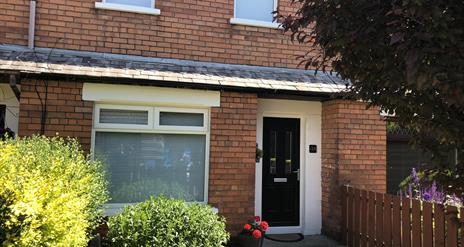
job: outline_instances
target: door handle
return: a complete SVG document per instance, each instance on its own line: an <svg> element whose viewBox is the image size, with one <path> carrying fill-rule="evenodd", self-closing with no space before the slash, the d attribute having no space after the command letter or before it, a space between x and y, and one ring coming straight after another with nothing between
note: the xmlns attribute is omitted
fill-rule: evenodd
<svg viewBox="0 0 464 247"><path fill-rule="evenodd" d="M294 171L292 172L297 174L297 181L300 181L300 169L295 170L297 171Z"/></svg>

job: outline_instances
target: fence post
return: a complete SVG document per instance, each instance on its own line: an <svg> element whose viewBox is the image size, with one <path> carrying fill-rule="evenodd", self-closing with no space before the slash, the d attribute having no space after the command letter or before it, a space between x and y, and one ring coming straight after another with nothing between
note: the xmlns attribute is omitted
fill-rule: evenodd
<svg viewBox="0 0 464 247"><path fill-rule="evenodd" d="M459 218L461 233L460 240L461 238L460 245L462 247L464 247L464 207L461 207L460 210L460 220Z"/></svg>
<svg viewBox="0 0 464 247"><path fill-rule="evenodd" d="M458 229L457 208L454 206L447 206L446 209L446 216L447 236L446 235L447 242L447 246L458 246L458 234L457 236L458 230Z"/></svg>
<svg viewBox="0 0 464 247"><path fill-rule="evenodd" d="M348 187L346 186L342 186L341 189L342 210L342 225L341 229L342 237L342 244L346 245L347 243L347 201L347 195L348 197L347 191Z"/></svg>
<svg viewBox="0 0 464 247"><path fill-rule="evenodd" d="M347 237L347 245L348 247L353 246L353 239L354 235L353 226L353 189L352 187L348 187L347 214L347 230L348 228Z"/></svg>

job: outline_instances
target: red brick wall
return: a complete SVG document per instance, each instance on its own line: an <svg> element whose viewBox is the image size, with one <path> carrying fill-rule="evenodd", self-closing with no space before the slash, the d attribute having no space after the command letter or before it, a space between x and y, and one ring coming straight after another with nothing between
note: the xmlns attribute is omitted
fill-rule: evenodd
<svg viewBox="0 0 464 247"><path fill-rule="evenodd" d="M64 82L50 81L48 85L47 115L44 135L53 136L57 135L65 137L69 136L78 138L85 151L90 151L92 120L93 102L85 101L82 100L82 83L72 82ZM21 82L20 117L19 118L19 136L27 136L40 133L42 107L37 92L39 92L41 99L45 100L45 93L46 89L43 81L28 80Z"/></svg>
<svg viewBox="0 0 464 247"><path fill-rule="evenodd" d="M29 0L2 0L0 3L0 44L5 43L23 45L27 45L28 26L29 18Z"/></svg>
<svg viewBox="0 0 464 247"><path fill-rule="evenodd" d="M256 94L225 92L221 92L221 106L216 108L211 108L211 131L209 187L209 203L218 208L220 214L226 217L228 228L232 233L237 233L248 219L254 215L255 171L256 139L257 98Z"/></svg>
<svg viewBox="0 0 464 247"><path fill-rule="evenodd" d="M239 64L245 64L280 67L296 67L298 63L296 56L303 55L308 46L302 46L291 42L288 35L282 35L282 30L229 24L229 19L233 17L234 5L234 0L156 0L156 7L161 10L161 15L157 16L106 10L95 9L95 2L100 0L77 0L73 1L51 0L39 0L37 6L36 47L52 47L79 50L137 55L153 57L172 58ZM26 40L24 36L27 26L27 19L23 18L28 15L28 1L22 0L8 0L0 2L0 10L14 8L1 16L0 43L26 44ZM296 5L290 6L290 0L279 0L279 9L284 12L296 10ZM7 20L4 25L2 20Z"/></svg>
<svg viewBox="0 0 464 247"><path fill-rule="evenodd" d="M366 103L346 100L331 100L323 103L322 114L322 215L323 221L322 225L324 233L333 236L337 236L340 231L339 227L341 218L340 203L338 200L340 191L339 189L341 185L348 184L357 188L365 189L380 192L386 192L386 123L379 114L379 109L375 107L366 110Z"/></svg>

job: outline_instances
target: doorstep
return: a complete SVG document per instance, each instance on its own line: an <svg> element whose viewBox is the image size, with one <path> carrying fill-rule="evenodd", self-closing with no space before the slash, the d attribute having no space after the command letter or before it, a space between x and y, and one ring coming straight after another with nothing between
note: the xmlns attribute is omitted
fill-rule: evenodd
<svg viewBox="0 0 464 247"><path fill-rule="evenodd" d="M264 241L263 247L339 247L343 246L334 240L322 235L308 235L310 236L305 236L304 240L297 242L288 243L286 242L277 242L266 239ZM273 236L279 236L277 235L270 235Z"/></svg>

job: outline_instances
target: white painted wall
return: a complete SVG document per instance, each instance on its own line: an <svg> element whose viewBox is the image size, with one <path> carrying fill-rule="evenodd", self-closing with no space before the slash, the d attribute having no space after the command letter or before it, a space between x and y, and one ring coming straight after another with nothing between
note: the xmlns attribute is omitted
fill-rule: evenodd
<svg viewBox="0 0 464 247"><path fill-rule="evenodd" d="M0 84L0 104L2 105L6 105L6 120L5 127L9 128L15 132L16 134L18 133L19 115L19 102L16 97L14 93L8 84Z"/></svg>
<svg viewBox="0 0 464 247"><path fill-rule="evenodd" d="M300 226L296 227L271 227L267 233L302 233L306 235L320 234L322 222L321 209L322 192L321 183L321 119L322 105L320 102L310 101L282 100L272 99L258 99L258 106L257 135L258 147L262 149L262 145L263 117L276 117L299 118L301 122L300 155L300 167L302 175L300 181ZM255 205L255 214L261 216L262 180L262 161L256 164ZM309 144L317 145L318 148L317 153L309 153Z"/></svg>

